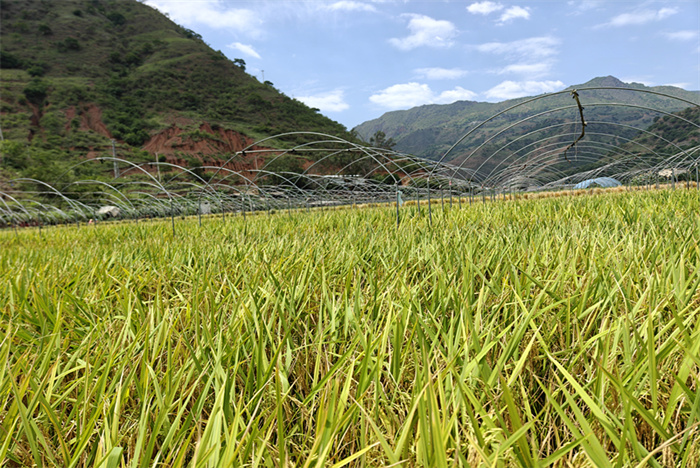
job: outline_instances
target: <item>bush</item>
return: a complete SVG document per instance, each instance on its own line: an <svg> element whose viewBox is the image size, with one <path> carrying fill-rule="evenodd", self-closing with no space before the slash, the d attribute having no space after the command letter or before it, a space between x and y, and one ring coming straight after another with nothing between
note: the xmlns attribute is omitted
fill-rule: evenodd
<svg viewBox="0 0 700 468"><path fill-rule="evenodd" d="M142 63L142 59L139 53L134 51L128 53L125 57L123 61L124 64L128 66L138 66Z"/></svg>
<svg viewBox="0 0 700 468"><path fill-rule="evenodd" d="M24 169L27 164L27 158L24 145L16 141L8 140L0 141L0 151L2 154L2 166L14 169Z"/></svg>
<svg viewBox="0 0 700 468"><path fill-rule="evenodd" d="M47 95L48 85L44 82L38 79L33 79L23 91L26 98L29 102L39 106L43 105L43 102Z"/></svg>
<svg viewBox="0 0 700 468"><path fill-rule="evenodd" d="M82 48L78 40L72 37L68 37L63 41L57 43L58 50L61 52L72 51L78 51Z"/></svg>
<svg viewBox="0 0 700 468"><path fill-rule="evenodd" d="M29 27L27 23L23 21L18 21L12 25L17 31L21 33L25 33L29 32Z"/></svg>
<svg viewBox="0 0 700 468"><path fill-rule="evenodd" d="M137 130L129 133L125 136L124 141L128 144L132 146L140 146L149 138L149 134L143 130Z"/></svg>
<svg viewBox="0 0 700 468"><path fill-rule="evenodd" d="M43 23L39 25L38 30L39 34L44 35L49 35L53 34L53 32L51 28L47 24Z"/></svg>
<svg viewBox="0 0 700 468"><path fill-rule="evenodd" d="M121 14L117 12L112 12L108 14L107 15L107 19L111 21L115 26L120 26L125 24L126 22L126 18Z"/></svg>
<svg viewBox="0 0 700 468"><path fill-rule="evenodd" d="M185 37L189 39L193 39L202 40L202 36L194 31L186 28L180 28L180 33Z"/></svg>
<svg viewBox="0 0 700 468"><path fill-rule="evenodd" d="M62 92L64 98L64 102L68 105L76 105L83 101L88 100L88 93L84 87L72 86Z"/></svg>
<svg viewBox="0 0 700 468"><path fill-rule="evenodd" d="M40 125L44 130L48 132L52 135L62 135L64 132L65 120L62 115L55 112L48 112L40 119Z"/></svg>
<svg viewBox="0 0 700 468"><path fill-rule="evenodd" d="M28 74L33 77L39 77L43 76L46 72L47 66L44 64L36 64L27 69Z"/></svg>
<svg viewBox="0 0 700 468"><path fill-rule="evenodd" d="M4 51L0 51L0 68L5 69L19 69L23 68L23 64L22 60L18 57L14 55Z"/></svg>

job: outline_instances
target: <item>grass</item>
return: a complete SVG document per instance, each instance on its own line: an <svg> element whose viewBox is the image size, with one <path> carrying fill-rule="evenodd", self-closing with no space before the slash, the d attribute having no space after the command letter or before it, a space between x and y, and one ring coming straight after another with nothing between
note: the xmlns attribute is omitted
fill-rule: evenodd
<svg viewBox="0 0 700 468"><path fill-rule="evenodd" d="M174 238L168 221L0 232L0 458L8 466L132 467L141 466L478 466L489 467L536 466L694 467L700 463L700 248L700 198L694 189L488 203L443 210L434 204L432 229L414 205L402 208L403 222L397 231L392 207L206 219L200 230L196 220L177 220Z"/></svg>

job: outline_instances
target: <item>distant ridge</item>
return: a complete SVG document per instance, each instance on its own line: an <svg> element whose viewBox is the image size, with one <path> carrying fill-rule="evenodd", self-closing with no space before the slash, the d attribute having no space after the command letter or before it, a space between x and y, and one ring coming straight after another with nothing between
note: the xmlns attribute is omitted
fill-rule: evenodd
<svg viewBox="0 0 700 468"><path fill-rule="evenodd" d="M354 129L365 141L380 130L396 142L395 150L431 159L438 159L463 135L476 124L484 121L497 113L533 97L525 97L496 103L461 101L445 105L431 104L406 110L387 112L379 118L362 123ZM688 106L679 101L671 102L667 99L647 93L635 93L611 90L597 90L590 93L586 98L605 98L633 105L654 107L667 112L678 111ZM626 83L613 76L595 77L586 83L570 86L566 90L591 87L628 88L660 92L694 102L700 102L700 93L671 86L648 87L640 83ZM616 121L625 124L644 128L652 123L654 115L640 111L619 108L606 113L614 112ZM517 118L522 118L524 112L535 113L556 106L571 105L571 99L566 93L543 104L539 101L528 105L501 124L503 126ZM466 141L459 151L449 155L448 160L461 158L476 146ZM483 140L477 136L471 140L480 144ZM593 111L593 115L599 114L604 111Z"/></svg>

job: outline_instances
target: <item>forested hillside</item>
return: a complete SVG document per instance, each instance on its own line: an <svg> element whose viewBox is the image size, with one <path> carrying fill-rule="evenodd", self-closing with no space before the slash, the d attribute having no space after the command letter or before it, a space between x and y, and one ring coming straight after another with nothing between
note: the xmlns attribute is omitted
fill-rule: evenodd
<svg viewBox="0 0 700 468"><path fill-rule="evenodd" d="M186 164L216 163L260 138L291 131L315 131L352 138L343 126L321 115L318 111L282 94L269 82L262 83L246 72L244 60L230 60L220 51L211 49L196 32L179 26L154 9L135 0L4 0L0 3L2 27L0 126L3 136L4 176L24 175L47 179L62 172L72 163L82 158L112 154L112 138L119 156L137 161L153 160L157 153L161 159ZM297 135L275 144L290 145L301 141Z"/></svg>

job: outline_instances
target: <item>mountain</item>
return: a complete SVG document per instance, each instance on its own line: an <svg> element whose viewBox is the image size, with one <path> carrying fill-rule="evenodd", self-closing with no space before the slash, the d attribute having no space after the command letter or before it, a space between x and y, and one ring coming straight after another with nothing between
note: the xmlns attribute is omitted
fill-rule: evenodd
<svg viewBox="0 0 700 468"><path fill-rule="evenodd" d="M2 131L4 160L15 162L0 166L7 177L21 175L48 179L83 158L112 154L112 139L116 140L116 154L136 162L160 160L188 165L215 164L259 139L287 132L312 131L353 138L342 125L323 116L319 112L281 93L269 82L262 83L245 71L245 63L242 59L228 60L223 53L209 47L196 32L179 26L153 8L134 0L3 0L0 4L1 35L0 78L0 127ZM291 135L275 142L275 146L289 147L304 141L304 136ZM242 167L251 166L254 160L238 162Z"/></svg>
<svg viewBox="0 0 700 468"><path fill-rule="evenodd" d="M545 141L563 131L580 132L580 117L570 91L524 104L485 123L449 153L445 160L459 163L465 161L465 167L491 170L513 151L541 140ZM484 122L511 107L531 100L536 97L527 97L496 103L461 101L446 105L426 105L403 111L388 112L379 118L361 124L354 129L365 141L380 130L395 142L395 150L431 159L438 160L463 136ZM587 122L592 123L587 128L590 134L602 129L604 123L616 124L615 133L624 138L634 138L639 131L632 128L645 129L661 114L655 111L674 112L692 105L649 92L666 94L700 104L700 94L670 86L648 87L638 83L624 83L613 76L595 78L585 83L570 87L567 91L584 88L631 88L647 92L634 92L614 89L582 90L579 94ZM517 139L501 157L489 160L480 154L493 154L500 145ZM492 142L487 140L501 131L505 132ZM524 133L530 133L529 137L521 138ZM484 144L476 154L471 153ZM553 111L565 107L570 108Z"/></svg>
<svg viewBox="0 0 700 468"><path fill-rule="evenodd" d="M695 125L700 125L700 107L692 107L661 117L655 117L653 124L631 141L621 145L621 149L642 159L649 162L659 162L663 159L673 156L696 147L700 144L700 129ZM614 159L615 155L609 155Z"/></svg>
<svg viewBox="0 0 700 468"><path fill-rule="evenodd" d="M700 107L694 107L685 109L674 114L682 118L683 120L675 118L673 115L655 118L654 123L646 130L650 133L660 136L663 140L653 137L646 133L637 138L636 142L642 144L651 150L659 151L669 145L662 140L669 141L672 145L684 150L700 145L700 130L699 128L687 122L694 122L700 125Z"/></svg>

